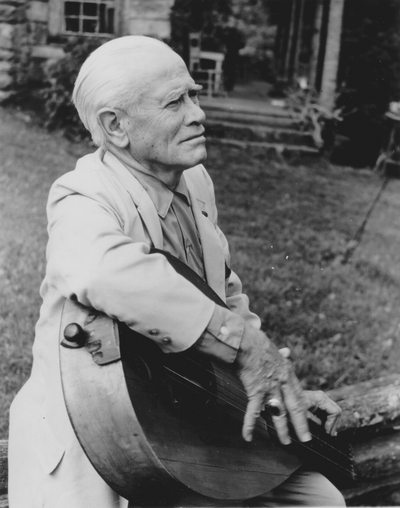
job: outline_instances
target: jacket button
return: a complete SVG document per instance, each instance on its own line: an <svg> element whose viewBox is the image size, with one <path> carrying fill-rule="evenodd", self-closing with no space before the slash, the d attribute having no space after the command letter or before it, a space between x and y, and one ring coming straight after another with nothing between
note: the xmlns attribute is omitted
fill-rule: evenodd
<svg viewBox="0 0 400 508"><path fill-rule="evenodd" d="M165 344L170 344L171 342L171 338L169 337L163 337L162 342Z"/></svg>
<svg viewBox="0 0 400 508"><path fill-rule="evenodd" d="M153 329L149 331L149 334L153 336L158 335L160 333L158 329Z"/></svg>
<svg viewBox="0 0 400 508"><path fill-rule="evenodd" d="M206 217L208 217L208 213L206 211L202 211L202 214Z"/></svg>
<svg viewBox="0 0 400 508"><path fill-rule="evenodd" d="M226 335L228 335L229 331L227 327L226 326L222 326L220 330L220 333L225 336Z"/></svg>

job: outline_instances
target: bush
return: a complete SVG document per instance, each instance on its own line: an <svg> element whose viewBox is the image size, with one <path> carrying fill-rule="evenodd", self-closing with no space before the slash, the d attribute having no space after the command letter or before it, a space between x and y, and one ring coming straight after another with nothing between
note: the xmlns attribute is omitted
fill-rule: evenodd
<svg viewBox="0 0 400 508"><path fill-rule="evenodd" d="M83 63L89 55L91 53L105 41L102 39L86 39L80 38L69 42L65 47L66 56L58 61L50 67L47 72L45 87L37 91L39 100L43 102L43 122L45 127L52 130L59 128L64 129L67 137L81 140L85 138L90 138L89 132L85 129L71 100L74 84L80 68Z"/></svg>
<svg viewBox="0 0 400 508"><path fill-rule="evenodd" d="M395 0L367 0L363 1L362 16L358 0L347 0L345 7L339 75L341 86L337 106L350 114L344 115L344 120L340 126L339 133L350 140L349 149L343 162L356 166L374 165L383 142L384 126L384 113L388 110L389 102L400 100L400 62L398 52L400 37L397 23L400 16L399 2Z"/></svg>

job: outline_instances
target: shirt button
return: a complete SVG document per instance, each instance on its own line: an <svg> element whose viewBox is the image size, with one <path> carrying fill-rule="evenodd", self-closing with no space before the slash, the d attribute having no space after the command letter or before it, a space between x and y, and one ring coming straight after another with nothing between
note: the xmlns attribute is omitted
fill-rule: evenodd
<svg viewBox="0 0 400 508"><path fill-rule="evenodd" d="M154 336L159 334L160 333L158 329L153 329L149 331L149 334Z"/></svg>
<svg viewBox="0 0 400 508"><path fill-rule="evenodd" d="M220 330L220 333L223 335L227 335L229 332L228 328L226 326L222 326Z"/></svg>
<svg viewBox="0 0 400 508"><path fill-rule="evenodd" d="M162 342L165 344L170 344L171 342L171 338L169 337L163 337Z"/></svg>

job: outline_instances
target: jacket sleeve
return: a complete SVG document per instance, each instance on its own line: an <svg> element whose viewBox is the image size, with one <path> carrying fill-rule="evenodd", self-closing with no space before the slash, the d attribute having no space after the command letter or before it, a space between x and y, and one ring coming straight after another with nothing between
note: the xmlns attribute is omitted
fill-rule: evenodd
<svg viewBox="0 0 400 508"><path fill-rule="evenodd" d="M225 260L230 272L229 277L227 277L225 286L226 294L226 302L231 310L243 318L245 322L258 329L261 327L261 319L249 309L249 299L245 293L244 295L241 281L237 274L230 269L231 261L228 242L224 234L218 226L218 212L215 201L215 195L213 182L204 167L203 169L205 180L207 182L210 205L210 219L213 223L216 230L219 236L222 247L225 254Z"/></svg>
<svg viewBox="0 0 400 508"><path fill-rule="evenodd" d="M238 276L234 272L230 270L230 256L228 243L226 238L218 225L218 214L215 202L215 197L213 184L211 179L203 167L203 182L206 182L206 189L203 196L204 200L207 204L207 213L219 237L225 256L225 260L228 270L225 286L226 294L226 302L229 309L217 306L216 307L207 328L199 340L196 344L196 348L200 351L226 362L233 362L236 358L240 345L244 330L245 323L258 329L261 327L261 319L249 309L249 298L243 293L242 284Z"/></svg>
<svg viewBox="0 0 400 508"><path fill-rule="evenodd" d="M136 331L157 342L164 352L177 352L187 349L195 343L206 328L214 312L215 304L173 269L161 254L149 254L149 246L143 241L135 242L125 234L120 219L114 209L105 203L78 193L60 194L57 184L50 195L48 210L49 226L49 241L47 249L47 281L58 289L62 296L93 307L126 324Z"/></svg>

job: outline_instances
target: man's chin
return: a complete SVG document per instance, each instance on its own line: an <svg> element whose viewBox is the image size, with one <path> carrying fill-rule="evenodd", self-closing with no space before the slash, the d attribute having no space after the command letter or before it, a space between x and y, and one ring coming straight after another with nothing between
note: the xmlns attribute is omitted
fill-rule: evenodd
<svg viewBox="0 0 400 508"><path fill-rule="evenodd" d="M207 159L207 151L205 145L204 145L201 150L200 149L194 158L193 156L194 162L191 167L195 166L202 163L203 162Z"/></svg>

